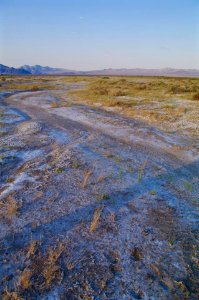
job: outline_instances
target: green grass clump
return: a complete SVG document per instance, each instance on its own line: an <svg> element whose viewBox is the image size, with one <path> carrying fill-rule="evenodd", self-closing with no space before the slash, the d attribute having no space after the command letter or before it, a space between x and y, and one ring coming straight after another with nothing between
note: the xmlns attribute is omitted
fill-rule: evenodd
<svg viewBox="0 0 199 300"><path fill-rule="evenodd" d="M54 170L56 171L55 172L59 174L64 172L64 169L62 168L58 168Z"/></svg>
<svg viewBox="0 0 199 300"><path fill-rule="evenodd" d="M157 191L155 190L151 190L150 193L150 195L154 195L153 196L157 194Z"/></svg>

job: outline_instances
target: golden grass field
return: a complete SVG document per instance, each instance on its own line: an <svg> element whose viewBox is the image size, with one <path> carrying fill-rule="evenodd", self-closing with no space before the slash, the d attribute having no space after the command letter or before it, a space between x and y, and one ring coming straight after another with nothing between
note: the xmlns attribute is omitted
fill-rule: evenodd
<svg viewBox="0 0 199 300"><path fill-rule="evenodd" d="M194 134L194 128L191 124L199 125L199 78L142 77L121 77L95 76L91 77L87 76L28 76L18 77L4 76L5 80L1 82L0 90L25 90L29 91L46 90L56 90L68 83L80 83L79 88L65 92L65 97L61 95L62 105L70 105L75 103L79 103L95 107L101 107L137 120L142 120L165 131L170 132L177 130L189 129L186 133ZM52 103L52 107L58 107L57 103ZM183 124L180 123L183 118Z"/></svg>

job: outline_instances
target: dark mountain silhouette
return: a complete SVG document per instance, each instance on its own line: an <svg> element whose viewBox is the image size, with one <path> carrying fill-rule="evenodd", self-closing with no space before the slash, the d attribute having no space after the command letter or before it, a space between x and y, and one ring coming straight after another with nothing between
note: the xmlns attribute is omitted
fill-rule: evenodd
<svg viewBox="0 0 199 300"><path fill-rule="evenodd" d="M13 75L24 75L29 74L31 73L26 70L22 68L15 68L6 66L2 64L0 64L0 74L1 74L7 75L6 74L10 75L8 74Z"/></svg>
<svg viewBox="0 0 199 300"><path fill-rule="evenodd" d="M34 65L34 66L25 65L20 68L22 68L26 70L32 74L38 75L41 74L65 74L72 75L78 73L75 71L68 70L61 68L54 68L47 66Z"/></svg>

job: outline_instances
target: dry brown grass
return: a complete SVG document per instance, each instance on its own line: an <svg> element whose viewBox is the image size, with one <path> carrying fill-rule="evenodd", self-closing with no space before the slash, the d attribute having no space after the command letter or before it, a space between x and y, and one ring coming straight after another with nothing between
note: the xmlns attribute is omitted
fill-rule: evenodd
<svg viewBox="0 0 199 300"><path fill-rule="evenodd" d="M23 300L23 298L19 297L17 293L18 292L11 292L7 290L5 290L2 295L2 300Z"/></svg>
<svg viewBox="0 0 199 300"><path fill-rule="evenodd" d="M0 217L5 220L7 221L11 221L13 217L17 214L19 207L18 203L17 202L12 196L9 196L5 198L0 202Z"/></svg>
<svg viewBox="0 0 199 300"><path fill-rule="evenodd" d="M199 93L195 93L197 94L194 94L192 99L195 100L199 100Z"/></svg>
<svg viewBox="0 0 199 300"><path fill-rule="evenodd" d="M26 257L29 258L33 255L35 254L37 248L37 244L36 241L32 240L31 241L28 248L27 252Z"/></svg>
<svg viewBox="0 0 199 300"><path fill-rule="evenodd" d="M16 281L16 291L20 293L18 294L23 296L25 291L32 291L32 288L38 292L43 292L51 288L53 283L60 284L63 278L63 273L60 264L59 259L64 249L64 245L58 241L56 246L52 248L49 247L44 255L41 251L41 248L38 248L39 244L34 241L31 241L27 251L24 269L19 275L18 279Z"/></svg>
<svg viewBox="0 0 199 300"><path fill-rule="evenodd" d="M54 280L59 276L61 279L63 274L61 274L62 272L58 263L57 262L64 249L64 247L62 243L59 243L58 247L51 249L49 247L47 258L44 262L44 267L42 273L45 279L45 284L48 286L50 286L53 280Z"/></svg>
<svg viewBox="0 0 199 300"><path fill-rule="evenodd" d="M31 87L31 90L34 91L38 91L39 89L39 87L35 85Z"/></svg>
<svg viewBox="0 0 199 300"><path fill-rule="evenodd" d="M194 104L186 100L194 100L198 100L199 91L199 78L178 78L156 77L124 77L126 78L117 77L102 78L97 77L90 80L89 78L87 85L82 89L70 91L69 93L74 102L84 103L85 104L96 107L102 107L106 109L112 108L115 112L120 113L134 119L142 120L159 128L168 132L174 128L175 128L175 122L180 122L182 117L186 114L187 121L193 112L196 114L199 108L197 105L197 101ZM195 117L193 122L198 124Z"/></svg>
<svg viewBox="0 0 199 300"><path fill-rule="evenodd" d="M100 218L103 208L104 207L99 207L95 210L92 221L90 225L90 230L89 228L90 233L92 233L97 229Z"/></svg>
<svg viewBox="0 0 199 300"><path fill-rule="evenodd" d="M99 183L105 180L105 176L104 175L100 175L97 180L98 184Z"/></svg>
<svg viewBox="0 0 199 300"><path fill-rule="evenodd" d="M51 107L54 108L60 107L59 106L58 102L55 102L55 101L51 103Z"/></svg>
<svg viewBox="0 0 199 300"><path fill-rule="evenodd" d="M24 290L26 290L30 287L31 283L30 279L32 274L30 270L28 269L24 269L21 273L18 280L18 286Z"/></svg>
<svg viewBox="0 0 199 300"><path fill-rule="evenodd" d="M89 171L86 171L84 179L81 185L82 188L85 188L87 186L89 179L91 176L92 175L92 171L91 170L87 170Z"/></svg>

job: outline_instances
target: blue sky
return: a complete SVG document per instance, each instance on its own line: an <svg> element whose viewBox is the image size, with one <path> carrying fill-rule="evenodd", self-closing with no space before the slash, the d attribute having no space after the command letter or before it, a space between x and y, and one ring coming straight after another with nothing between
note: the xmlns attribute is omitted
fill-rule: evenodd
<svg viewBox="0 0 199 300"><path fill-rule="evenodd" d="M31 65L38 64L80 70L85 70L109 68L160 68L164 67L187 68L199 68L199 0L0 0L0 63L17 67L27 63Z"/></svg>

